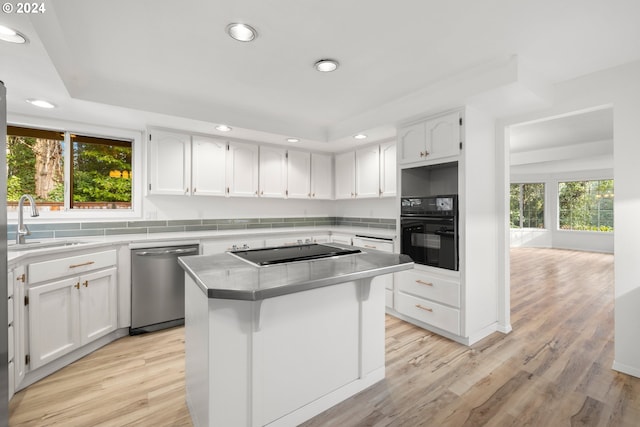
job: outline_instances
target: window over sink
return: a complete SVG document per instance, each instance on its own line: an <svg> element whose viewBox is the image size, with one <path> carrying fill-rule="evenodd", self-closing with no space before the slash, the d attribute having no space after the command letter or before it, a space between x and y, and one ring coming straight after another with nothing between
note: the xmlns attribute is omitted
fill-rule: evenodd
<svg viewBox="0 0 640 427"><path fill-rule="evenodd" d="M34 196L40 213L44 216L79 216L71 214L81 212L110 216L116 211L129 216L133 212L134 198L134 137L129 137L126 132L115 132L116 136L97 136L90 132L49 129L43 129L8 125L7 131L7 207L9 215L17 211L18 200L22 194L30 194Z"/></svg>

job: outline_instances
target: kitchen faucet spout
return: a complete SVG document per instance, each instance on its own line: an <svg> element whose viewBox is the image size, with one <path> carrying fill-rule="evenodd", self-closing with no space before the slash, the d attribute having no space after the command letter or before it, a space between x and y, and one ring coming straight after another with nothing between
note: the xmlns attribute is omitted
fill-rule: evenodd
<svg viewBox="0 0 640 427"><path fill-rule="evenodd" d="M16 234L16 244L24 244L26 235L27 236L31 234L27 227L24 223L24 218L23 209L25 200L28 200L31 207L31 217L35 217L40 216L34 199L30 194L25 194L20 197L18 205L18 224Z"/></svg>

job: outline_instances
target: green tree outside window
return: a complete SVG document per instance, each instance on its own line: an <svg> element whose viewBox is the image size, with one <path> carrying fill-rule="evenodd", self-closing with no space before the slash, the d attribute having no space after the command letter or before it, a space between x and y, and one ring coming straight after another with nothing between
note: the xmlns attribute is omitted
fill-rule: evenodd
<svg viewBox="0 0 640 427"><path fill-rule="evenodd" d="M613 208L614 202L614 180L591 180L589 181L559 182L559 228L563 230L576 230L606 232L612 232L614 228Z"/></svg>
<svg viewBox="0 0 640 427"><path fill-rule="evenodd" d="M544 183L517 183L510 186L510 228L544 228Z"/></svg>

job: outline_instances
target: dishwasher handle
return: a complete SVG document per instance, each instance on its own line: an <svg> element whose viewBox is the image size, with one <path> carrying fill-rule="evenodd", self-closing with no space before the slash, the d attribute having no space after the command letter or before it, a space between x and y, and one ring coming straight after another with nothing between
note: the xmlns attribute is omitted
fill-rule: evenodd
<svg viewBox="0 0 640 427"><path fill-rule="evenodd" d="M187 249L177 248L175 249L168 249L156 251L142 251L136 252L136 256L152 256L169 255L176 254L180 255L184 255L192 253L197 253L199 248L189 248Z"/></svg>

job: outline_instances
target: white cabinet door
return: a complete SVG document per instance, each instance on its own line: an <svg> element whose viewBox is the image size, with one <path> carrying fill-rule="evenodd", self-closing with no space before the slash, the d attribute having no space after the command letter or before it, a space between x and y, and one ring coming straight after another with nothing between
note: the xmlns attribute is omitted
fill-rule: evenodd
<svg viewBox="0 0 640 427"><path fill-rule="evenodd" d="M288 198L307 198L311 197L310 183L311 181L311 153L292 150L288 150L287 175L287 194Z"/></svg>
<svg viewBox="0 0 640 427"><path fill-rule="evenodd" d="M272 197L283 198L286 196L287 176L287 166L286 149L275 147L263 147L259 149L260 154L259 163L259 184L261 197Z"/></svg>
<svg viewBox="0 0 640 427"><path fill-rule="evenodd" d="M400 129L398 133L398 148L400 157L399 162L402 163L408 163L423 160L426 147L426 131L425 124L421 122L417 124Z"/></svg>
<svg viewBox="0 0 640 427"><path fill-rule="evenodd" d="M358 149L355 154L356 186L355 196L359 198L365 198L378 197L380 188L379 182L380 174L379 145Z"/></svg>
<svg viewBox="0 0 640 427"><path fill-rule="evenodd" d="M116 267L110 269L84 275L80 278L81 288L79 294L80 298L79 302L80 336L81 346L95 340L115 330L117 326Z"/></svg>
<svg viewBox="0 0 640 427"><path fill-rule="evenodd" d="M335 155L335 199L349 199L355 197L355 153L354 151Z"/></svg>
<svg viewBox="0 0 640 427"><path fill-rule="evenodd" d="M25 354L26 356L26 343L27 333L26 328L28 324L26 317L27 313L24 302L25 298L25 284L26 280L24 275L25 271L24 266L18 266L13 271L13 278L9 285L14 287L13 299L14 307L14 376L14 390L19 386L24 378L26 371Z"/></svg>
<svg viewBox="0 0 640 427"><path fill-rule="evenodd" d="M191 163L192 185L192 194L199 196L224 196L226 192L226 161L227 145L226 141L199 136L193 136L192 141L192 159Z"/></svg>
<svg viewBox="0 0 640 427"><path fill-rule="evenodd" d="M311 153L311 197L317 199L333 199L333 185L332 162L332 157L329 155Z"/></svg>
<svg viewBox="0 0 640 427"><path fill-rule="evenodd" d="M78 301L80 284L78 277L56 281L32 288L28 290L29 302L29 333L30 355L30 368L35 369L57 358L74 350L80 346Z"/></svg>
<svg viewBox="0 0 640 427"><path fill-rule="evenodd" d="M227 193L229 196L244 197L256 197L258 194L258 186L259 154L258 145L234 142L230 142L227 157Z"/></svg>
<svg viewBox="0 0 640 427"><path fill-rule="evenodd" d="M178 194L176 195L188 194L190 190L190 182L191 170L190 159L191 139L190 135L158 131L151 131L149 135L149 181L148 186L149 194Z"/></svg>
<svg viewBox="0 0 640 427"><path fill-rule="evenodd" d="M458 155L460 151L460 133L461 125L459 111L429 120L425 123L426 135L426 145L427 153L425 157L429 160L444 157Z"/></svg>
<svg viewBox="0 0 640 427"><path fill-rule="evenodd" d="M8 271L7 277L8 297L8 332L7 336L8 344L7 342L8 350L8 367L7 365L8 373L8 396L9 400L13 397L15 388L14 382L15 382L15 336L15 324L16 322L14 314L14 310L15 304L13 296L13 284L14 280L13 271Z"/></svg>
<svg viewBox="0 0 640 427"><path fill-rule="evenodd" d="M397 168L396 161L396 144L393 142L390 143L382 144L380 146L380 197L395 196L396 194L396 172Z"/></svg>

